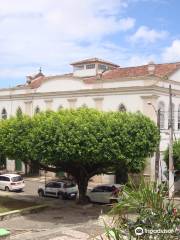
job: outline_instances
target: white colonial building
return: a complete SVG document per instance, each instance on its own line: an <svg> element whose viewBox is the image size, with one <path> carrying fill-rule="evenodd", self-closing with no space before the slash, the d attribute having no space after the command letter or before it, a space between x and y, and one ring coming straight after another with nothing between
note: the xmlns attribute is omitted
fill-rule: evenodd
<svg viewBox="0 0 180 240"><path fill-rule="evenodd" d="M171 84L173 92L173 112L175 136L179 139L180 133L180 63L158 64L151 62L146 65L135 67L123 67L97 58L94 58L72 63L73 73L51 76L44 76L41 71L34 76L28 76L26 84L17 86L13 88L0 89L0 110L1 118L7 118L16 114L17 111L20 111L31 116L37 112L50 109L56 111L61 108L77 108L84 105L105 111L115 111L124 110L134 112L139 111L148 116L156 122L157 120L156 109L161 108L161 138L160 149L162 153L166 149L168 142L168 115L169 103L169 96L168 92L169 84ZM147 164L144 174L154 180L154 157ZM19 170L20 164L13 161L7 160L7 170ZM112 181L112 178L103 175L98 181Z"/></svg>

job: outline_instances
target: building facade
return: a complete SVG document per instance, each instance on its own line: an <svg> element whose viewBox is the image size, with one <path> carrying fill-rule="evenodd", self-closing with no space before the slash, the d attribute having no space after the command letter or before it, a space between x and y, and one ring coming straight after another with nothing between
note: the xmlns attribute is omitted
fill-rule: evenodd
<svg viewBox="0 0 180 240"><path fill-rule="evenodd" d="M169 93L168 88L171 83L173 94L173 113L174 131L176 139L180 137L180 63L156 64L152 62L146 65L135 67L128 67L124 68L113 63L96 58L92 58L72 63L73 73L51 76L45 76L40 69L39 73L33 76L28 76L25 84L14 87L15 88L0 89L0 117L4 119L14 115L19 111L32 116L40 111L51 110L57 111L62 108L77 108L83 106L90 107L105 111L124 111L135 112L139 111L149 117L156 122L157 120L157 110L161 108L161 116L160 121L161 135L160 150L162 159L163 151L167 148L169 139L168 130ZM155 157L148 159L144 175L154 180L155 172ZM19 161L7 160L6 166L8 171L20 170L24 171L24 166ZM108 176L105 175L97 177L96 181L110 182L114 181L114 176ZM165 163L160 160L160 176Z"/></svg>

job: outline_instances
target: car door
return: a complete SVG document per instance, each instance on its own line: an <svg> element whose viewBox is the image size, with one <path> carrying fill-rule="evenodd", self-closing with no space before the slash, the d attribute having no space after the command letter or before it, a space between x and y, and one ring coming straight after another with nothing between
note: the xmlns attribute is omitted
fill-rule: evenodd
<svg viewBox="0 0 180 240"><path fill-rule="evenodd" d="M93 188L90 193L89 196L91 201L96 202L101 202L101 194L102 194L104 190L103 191L103 186L98 186L94 188Z"/></svg>
<svg viewBox="0 0 180 240"><path fill-rule="evenodd" d="M45 195L48 196L54 196L55 194L54 193L54 189L53 188L54 184L55 183L51 182L47 184L46 183L45 190Z"/></svg>
<svg viewBox="0 0 180 240"><path fill-rule="evenodd" d="M6 186L10 189L11 188L10 183L10 178L5 176L3 177L4 179L4 188L3 188L4 190Z"/></svg>
<svg viewBox="0 0 180 240"><path fill-rule="evenodd" d="M60 191L61 193L62 191L62 183L58 182L54 182L53 187L52 185L53 196L58 196Z"/></svg>
<svg viewBox="0 0 180 240"><path fill-rule="evenodd" d="M0 189L4 189L4 185L3 176L0 176Z"/></svg>
<svg viewBox="0 0 180 240"><path fill-rule="evenodd" d="M112 195L112 186L104 186L103 188L103 192L101 194L101 202L106 203L110 203L110 199Z"/></svg>
<svg viewBox="0 0 180 240"><path fill-rule="evenodd" d="M1 189L5 190L5 189L7 182L7 177L3 176L1 176Z"/></svg>

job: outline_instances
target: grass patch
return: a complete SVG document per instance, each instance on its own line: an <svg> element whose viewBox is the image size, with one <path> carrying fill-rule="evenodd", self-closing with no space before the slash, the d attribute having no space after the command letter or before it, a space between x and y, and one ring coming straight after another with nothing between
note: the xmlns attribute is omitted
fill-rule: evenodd
<svg viewBox="0 0 180 240"><path fill-rule="evenodd" d="M4 197L5 196L0 196L0 213L4 213L9 211L18 210L29 207L35 206L39 205L37 203L33 202L29 202L22 200L13 199L6 196Z"/></svg>

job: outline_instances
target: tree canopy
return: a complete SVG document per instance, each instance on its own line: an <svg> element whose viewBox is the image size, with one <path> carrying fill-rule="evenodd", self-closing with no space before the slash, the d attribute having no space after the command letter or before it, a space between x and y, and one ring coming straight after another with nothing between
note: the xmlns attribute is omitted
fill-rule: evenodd
<svg viewBox="0 0 180 240"><path fill-rule="evenodd" d="M3 153L10 159L20 160L27 164L31 165L33 161L32 155L31 154L32 152L31 139L30 137L33 126L32 127L33 122L31 118L27 116L23 116L19 114L15 117L13 117L7 120L2 120L0 123L0 148Z"/></svg>
<svg viewBox="0 0 180 240"><path fill-rule="evenodd" d="M3 146L6 155L12 159L20 159L25 162L30 161L37 162L42 166L50 168L55 171L64 171L72 175L76 180L79 188L80 198L84 198L86 192L88 181L94 175L111 172L118 166L126 166L129 172L138 172L142 171L145 165L146 158L153 154L156 148L159 138L158 130L153 122L148 118L140 114L136 114L121 112L101 112L93 109L83 108L75 110L61 110L58 112L46 112L37 114L32 118L25 116L16 117L1 122L0 139L0 147Z"/></svg>

